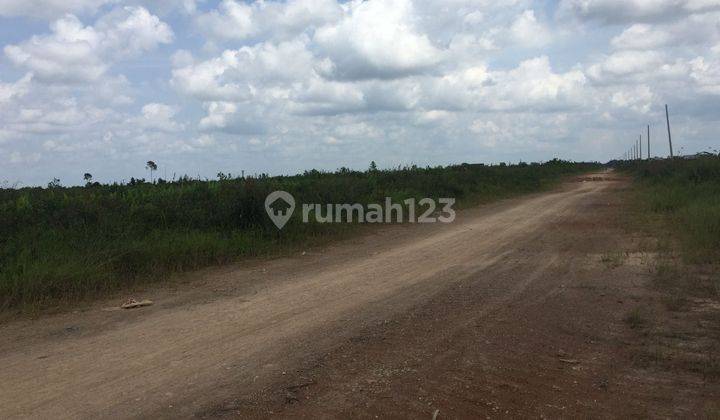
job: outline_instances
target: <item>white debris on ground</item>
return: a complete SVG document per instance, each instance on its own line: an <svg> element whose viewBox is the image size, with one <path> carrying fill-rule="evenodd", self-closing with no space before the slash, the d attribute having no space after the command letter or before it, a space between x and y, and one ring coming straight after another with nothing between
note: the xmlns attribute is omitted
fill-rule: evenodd
<svg viewBox="0 0 720 420"><path fill-rule="evenodd" d="M133 298L130 298L126 301L120 307L123 309L130 309L152 305L153 303L151 300L147 299L140 301L138 301Z"/></svg>

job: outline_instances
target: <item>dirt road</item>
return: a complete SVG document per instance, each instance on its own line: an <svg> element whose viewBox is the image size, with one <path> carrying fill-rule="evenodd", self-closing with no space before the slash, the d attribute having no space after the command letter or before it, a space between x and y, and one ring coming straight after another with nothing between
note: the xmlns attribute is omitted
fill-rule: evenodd
<svg viewBox="0 0 720 420"><path fill-rule="evenodd" d="M10 322L0 327L0 389L0 418L191 417L430 417L439 409L438 418L515 416L581 417L656 416L702 414L717 395L717 387L664 373L650 374L633 366L627 342L634 339L622 320L630 308L647 297L642 285L648 270L640 263L612 269L602 263L602 255L633 241L618 225L618 193L625 183L606 173L574 181L553 192L509 200L460 213L455 224L382 227L358 238L288 258L209 270L191 275L176 287L150 288L137 297L154 299L154 306L129 311L115 310L116 301L105 301L78 312Z"/></svg>

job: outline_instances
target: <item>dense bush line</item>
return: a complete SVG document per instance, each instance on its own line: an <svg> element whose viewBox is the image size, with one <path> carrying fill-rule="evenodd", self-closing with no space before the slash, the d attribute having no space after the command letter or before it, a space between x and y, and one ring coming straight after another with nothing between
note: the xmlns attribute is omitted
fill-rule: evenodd
<svg viewBox="0 0 720 420"><path fill-rule="evenodd" d="M60 187L56 181L46 188L0 189L0 306L4 308L43 305L58 299L76 299L120 288L138 281L149 281L173 272L226 262L240 257L278 253L283 248L348 230L349 226L292 222L279 233L263 210L265 197L274 190L287 190L301 203L381 203L386 196L398 202L411 197L457 197L459 206L542 189L565 175L593 169L594 164L579 164L555 160L547 163L491 166L466 164L448 167L420 168L415 167L361 172L342 169L334 173L313 171L294 176L223 179L213 181L184 179L178 181L157 183L134 182L130 185L100 185L96 183L83 187ZM298 220L301 213L297 210L293 218Z"/></svg>
<svg viewBox="0 0 720 420"><path fill-rule="evenodd" d="M624 169L632 172L640 180L638 193L642 204L648 211L665 216L673 232L680 241L686 257L692 262L709 263L716 263L720 261L720 156L705 154L686 158L681 158L624 163L619 165Z"/></svg>

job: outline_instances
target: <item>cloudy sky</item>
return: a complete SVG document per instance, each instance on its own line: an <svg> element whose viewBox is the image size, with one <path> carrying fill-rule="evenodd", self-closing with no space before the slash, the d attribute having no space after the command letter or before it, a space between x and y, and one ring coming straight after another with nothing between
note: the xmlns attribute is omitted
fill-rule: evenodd
<svg viewBox="0 0 720 420"><path fill-rule="evenodd" d="M383 0L351 1L321 0L253 1L231 0L0 0L0 183L41 186L57 176L65 185L81 183L85 171L104 182L146 176L144 161L156 160L161 178L184 174L213 178L218 173L295 173L307 169L366 168L372 159L381 167L471 162L534 161L557 157L580 160L607 160L622 154L648 123L652 125L656 154L667 154L663 105L670 104L675 148L686 154L720 147L720 0L436 0Z"/></svg>

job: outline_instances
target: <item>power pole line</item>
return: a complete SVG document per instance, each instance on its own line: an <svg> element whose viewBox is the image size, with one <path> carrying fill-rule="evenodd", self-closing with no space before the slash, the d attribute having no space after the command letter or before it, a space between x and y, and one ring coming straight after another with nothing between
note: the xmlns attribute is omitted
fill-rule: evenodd
<svg viewBox="0 0 720 420"><path fill-rule="evenodd" d="M650 126L648 123L647 128L647 150L648 160L650 160Z"/></svg>
<svg viewBox="0 0 720 420"><path fill-rule="evenodd" d="M667 104L665 105L666 117L667 126L669 145L670 153L670 157L673 158L674 157L673 152L670 124L669 119L669 115L668 106Z"/></svg>
<svg viewBox="0 0 720 420"><path fill-rule="evenodd" d="M639 156L641 161L642 159L642 134L641 136L640 134L638 143L639 147Z"/></svg>

